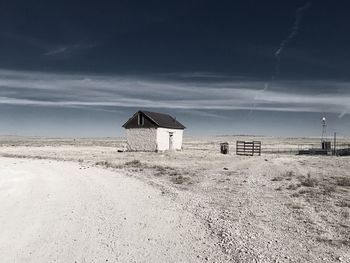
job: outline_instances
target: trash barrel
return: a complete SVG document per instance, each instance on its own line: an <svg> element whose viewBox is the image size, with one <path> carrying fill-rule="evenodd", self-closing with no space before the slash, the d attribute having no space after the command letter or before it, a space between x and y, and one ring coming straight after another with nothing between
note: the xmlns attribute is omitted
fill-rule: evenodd
<svg viewBox="0 0 350 263"><path fill-rule="evenodd" d="M223 154L228 154L229 152L229 145L226 141L225 143L220 143L220 152Z"/></svg>

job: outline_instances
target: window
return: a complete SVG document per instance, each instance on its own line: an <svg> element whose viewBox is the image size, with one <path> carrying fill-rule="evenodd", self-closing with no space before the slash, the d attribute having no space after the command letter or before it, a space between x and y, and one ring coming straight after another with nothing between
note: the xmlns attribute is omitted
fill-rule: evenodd
<svg viewBox="0 0 350 263"><path fill-rule="evenodd" d="M141 113L139 114L138 115L138 124L139 126L143 126L144 124L144 117Z"/></svg>

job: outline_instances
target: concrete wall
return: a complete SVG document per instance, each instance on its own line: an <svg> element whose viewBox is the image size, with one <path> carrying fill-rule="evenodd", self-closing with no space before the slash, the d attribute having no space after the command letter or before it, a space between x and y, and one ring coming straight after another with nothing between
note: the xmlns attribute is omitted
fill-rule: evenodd
<svg viewBox="0 0 350 263"><path fill-rule="evenodd" d="M135 128L133 129L126 129L126 133L127 141L128 146L127 147L129 151L155 151L157 150L162 151L169 150L169 133L173 132L173 150L181 150L182 146L183 130L176 129L158 128Z"/></svg>
<svg viewBox="0 0 350 263"><path fill-rule="evenodd" d="M128 150L133 151L156 151L157 149L157 129L153 128L137 128L133 129L126 129L126 133L128 148Z"/></svg>
<svg viewBox="0 0 350 263"><path fill-rule="evenodd" d="M174 150L181 150L182 148L182 142L183 134L183 130L176 129L158 128L157 129L157 138L158 150L162 151L167 150L169 150L169 132L172 132L173 134L173 144Z"/></svg>

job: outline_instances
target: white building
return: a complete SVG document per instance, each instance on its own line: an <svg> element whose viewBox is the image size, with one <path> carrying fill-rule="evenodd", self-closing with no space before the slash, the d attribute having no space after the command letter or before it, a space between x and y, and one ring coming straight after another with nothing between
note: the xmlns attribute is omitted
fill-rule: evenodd
<svg viewBox="0 0 350 263"><path fill-rule="evenodd" d="M137 111L123 126L126 130L127 143L129 151L154 151L177 150L182 150L182 145L183 133L185 126L169 115L165 114L145 111Z"/></svg>

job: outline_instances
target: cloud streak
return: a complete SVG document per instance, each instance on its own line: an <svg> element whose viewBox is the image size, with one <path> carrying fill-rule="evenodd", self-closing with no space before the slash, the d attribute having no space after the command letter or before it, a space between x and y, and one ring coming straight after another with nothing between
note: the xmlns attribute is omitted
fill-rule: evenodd
<svg viewBox="0 0 350 263"><path fill-rule="evenodd" d="M75 44L73 45L61 46L48 49L48 51L44 53L44 56L52 57L53 55L54 57L61 56L59 57L65 56L63 57L71 56L75 54L86 50L91 49L95 47L95 45L89 44Z"/></svg>
<svg viewBox="0 0 350 263"><path fill-rule="evenodd" d="M310 2L306 2L303 6L298 8L296 12L296 16L295 19L294 24L290 33L281 43L279 48L278 49L275 53L275 57L277 58L276 66L276 70L275 74L277 78L277 76L279 72L279 67L281 55L286 46L288 45L290 41L296 37L299 31L300 24L302 20L304 12L312 6L312 3Z"/></svg>
<svg viewBox="0 0 350 263"><path fill-rule="evenodd" d="M49 58L68 58L80 53L85 52L96 47L98 44L90 43L70 43L65 44L51 43L42 39L37 38L29 36L26 36L18 34L2 32L0 35L6 38L24 43L29 46L37 48L42 50L42 55Z"/></svg>
<svg viewBox="0 0 350 263"><path fill-rule="evenodd" d="M161 79L152 79L134 76L123 77L102 75L86 75L56 74L31 72L0 70L0 105L12 105L50 107L86 107L98 110L106 107L110 109L119 107L175 109L192 110L251 110L251 104L255 103L255 110L266 111L297 112L320 112L337 113L340 117L346 115L350 106L350 93L348 88L350 84L346 82L322 81L276 82L274 86L263 92L257 92L264 83L264 81L242 79L220 80L208 83L189 81L191 82ZM318 94L311 90L317 88Z"/></svg>

